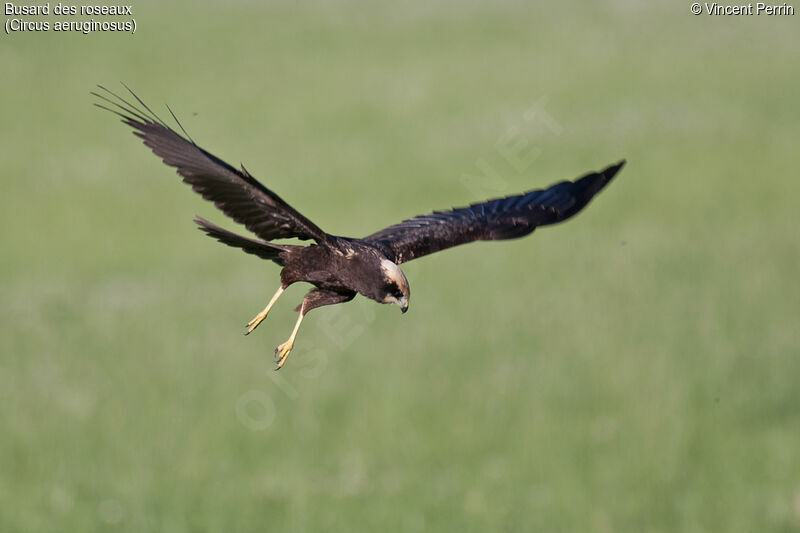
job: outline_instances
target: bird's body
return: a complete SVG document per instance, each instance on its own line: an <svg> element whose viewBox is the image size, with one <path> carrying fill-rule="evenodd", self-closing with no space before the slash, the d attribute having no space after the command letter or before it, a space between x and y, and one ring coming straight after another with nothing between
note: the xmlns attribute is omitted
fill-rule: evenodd
<svg viewBox="0 0 800 533"><path fill-rule="evenodd" d="M166 164L176 167L186 183L229 216L257 235L261 240L240 236L199 217L194 218L201 230L223 243L281 265L281 285L267 306L247 324L249 334L262 322L285 289L296 282L307 282L314 286L298 307L300 315L289 340L277 348L278 368L282 367L292 349L302 319L311 309L350 301L358 294L379 302L396 304L405 312L408 307L410 292L408 281L398 265L419 257L465 243L481 240L506 240L528 235L537 227L561 222L575 215L613 178L623 165L623 161L600 172L588 174L574 181L563 181L547 188L411 218L360 239L336 236L325 232L256 180L243 168L238 170L199 147L187 136L183 137L164 123L131 91L140 108L101 87L107 94L92 93L115 108L95 104L120 116ZM286 238L316 241L308 246L280 244L273 241Z"/></svg>
<svg viewBox="0 0 800 533"><path fill-rule="evenodd" d="M318 290L345 296L350 300L358 294L374 299L382 298L373 281L380 273L380 262L386 259L376 250L357 241L349 242L342 240L334 247L312 245L295 249L286 254L286 262L281 274L281 282L287 286L297 282L306 282L315 286ZM325 299L316 299L315 306L327 305Z"/></svg>

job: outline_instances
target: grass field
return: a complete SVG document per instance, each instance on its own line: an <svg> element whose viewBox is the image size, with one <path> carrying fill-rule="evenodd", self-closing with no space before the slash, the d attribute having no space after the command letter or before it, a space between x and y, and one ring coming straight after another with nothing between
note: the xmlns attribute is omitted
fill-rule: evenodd
<svg viewBox="0 0 800 533"><path fill-rule="evenodd" d="M612 2L535 7L523 2L414 2L294 4L135 3L136 34L20 33L0 36L2 81L0 240L0 531L401 531L800 532L800 235L799 228L800 35L797 16L693 16L687 4ZM197 142L231 163L240 163L330 233L361 236L411 215L538 187L628 158L628 166L579 218L518 241L469 245L403 265L413 289L409 314L362 299L309 314L285 370L273 373L272 350L289 335L304 288L293 286L254 335L244 338L242 325L264 306L278 284L278 267L212 242L193 228L192 214L235 227L195 194L87 94L97 82L117 89L122 80L160 110L168 102Z"/></svg>

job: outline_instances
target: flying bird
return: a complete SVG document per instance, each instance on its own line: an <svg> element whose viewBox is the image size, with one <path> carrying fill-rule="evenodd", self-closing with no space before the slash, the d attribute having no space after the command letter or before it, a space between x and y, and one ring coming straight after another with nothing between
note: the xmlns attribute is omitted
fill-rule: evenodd
<svg viewBox="0 0 800 533"><path fill-rule="evenodd" d="M469 242L514 239L528 235L538 227L562 222L580 212L597 193L609 183L624 165L623 160L599 172L591 172L573 181L562 181L547 188L413 217L362 238L343 237L327 233L258 181L243 166L237 169L198 146L186 132L171 109L167 108L183 135L171 128L126 86L133 100L127 100L99 85L101 93L90 93L101 101L94 104L117 115L167 165L174 167L185 182L229 217L252 232L258 239L238 235L199 217L194 219L200 230L218 241L281 266L281 284L264 309L246 325L246 334L252 333L266 317L286 288L297 282L307 282L313 286L296 309L300 314L289 339L275 349L277 370L283 367L293 348L303 317L314 308L347 302L359 294L380 303L395 304L405 313L409 305L410 290L408 280L398 265L432 253ZM276 243L287 238L314 241L307 246Z"/></svg>

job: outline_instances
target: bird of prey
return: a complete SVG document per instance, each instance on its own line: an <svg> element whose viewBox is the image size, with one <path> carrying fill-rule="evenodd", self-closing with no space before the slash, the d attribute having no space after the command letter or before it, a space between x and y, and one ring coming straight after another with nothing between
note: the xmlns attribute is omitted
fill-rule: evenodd
<svg viewBox="0 0 800 533"><path fill-rule="evenodd" d="M432 253L469 242L512 239L529 235L536 227L554 224L569 219L585 207L593 197L611 181L624 164L623 160L599 172L591 172L573 181L562 181L548 187L454 209L437 211L408 219L362 238L350 238L327 233L254 178L244 167L237 169L198 146L186 132L172 111L167 107L183 135L171 128L126 86L132 98L127 100L99 85L101 92L90 93L100 99L95 105L118 115L165 164L177 168L177 173L198 193L259 238L255 239L238 235L199 217L193 219L201 231L223 243L281 265L281 284L265 308L246 325L246 334L251 333L266 317L286 288L297 282L307 282L313 286L296 309L299 316L290 337L275 350L277 370L283 367L294 346L299 327L308 312L318 307L348 302L359 294L380 303L395 304L405 313L408 309L410 292L408 280L398 265ZM314 241L306 246L274 242L286 238Z"/></svg>

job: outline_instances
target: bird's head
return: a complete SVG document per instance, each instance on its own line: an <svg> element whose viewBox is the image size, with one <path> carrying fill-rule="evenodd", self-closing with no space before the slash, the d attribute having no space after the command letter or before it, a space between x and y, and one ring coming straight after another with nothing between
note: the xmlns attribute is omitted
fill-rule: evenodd
<svg viewBox="0 0 800 533"><path fill-rule="evenodd" d="M403 313L407 311L409 303L410 291L408 282L402 270L393 262L387 259L383 259L380 264L383 285L381 290L382 302L389 304L394 304L398 305Z"/></svg>

